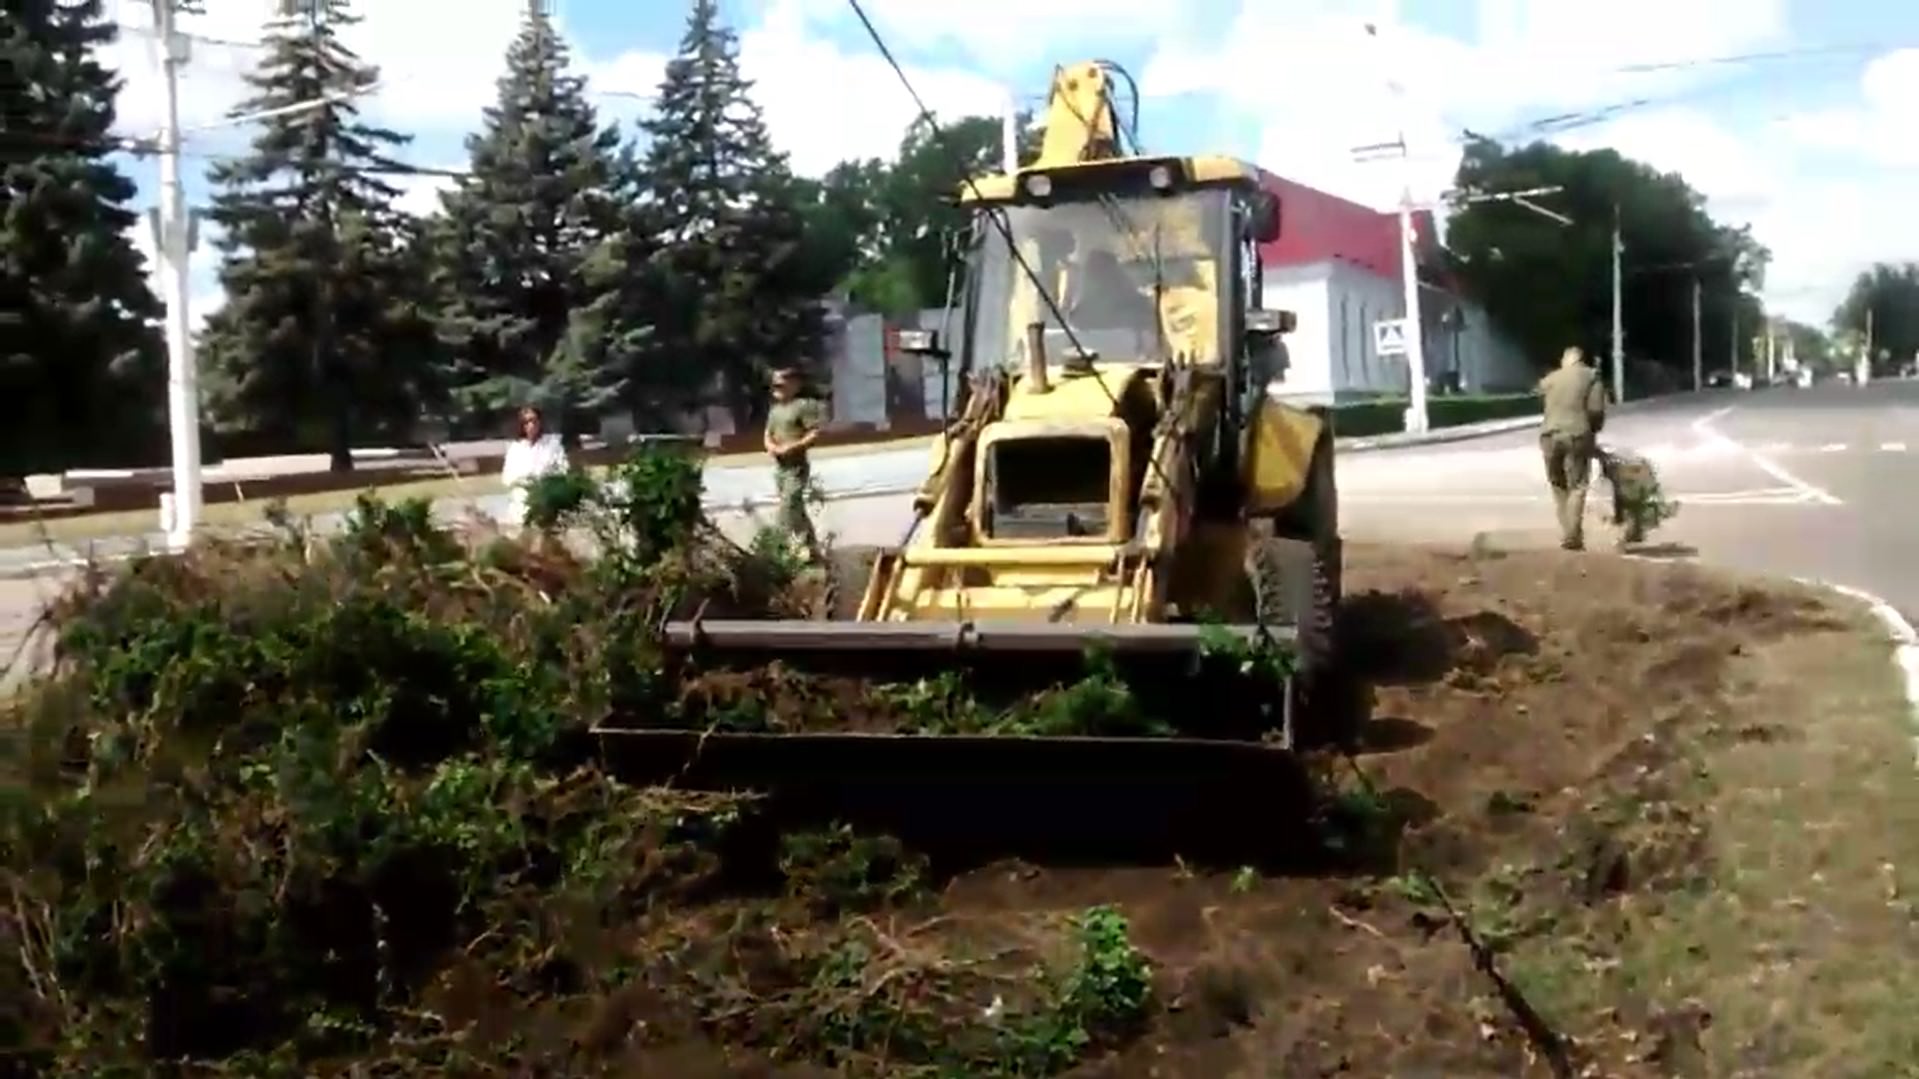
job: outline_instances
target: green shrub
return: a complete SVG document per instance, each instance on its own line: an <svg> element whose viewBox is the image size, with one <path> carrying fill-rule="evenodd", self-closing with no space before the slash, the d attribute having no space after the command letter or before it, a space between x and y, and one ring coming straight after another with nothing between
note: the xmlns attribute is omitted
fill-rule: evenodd
<svg viewBox="0 0 1919 1079"><path fill-rule="evenodd" d="M1504 395L1428 396L1427 403L1429 428L1435 429L1539 414L1539 398L1532 394L1508 394ZM1404 412L1408 404L1407 399L1394 397L1335 406L1332 415L1338 437L1372 437L1403 432L1404 428Z"/></svg>

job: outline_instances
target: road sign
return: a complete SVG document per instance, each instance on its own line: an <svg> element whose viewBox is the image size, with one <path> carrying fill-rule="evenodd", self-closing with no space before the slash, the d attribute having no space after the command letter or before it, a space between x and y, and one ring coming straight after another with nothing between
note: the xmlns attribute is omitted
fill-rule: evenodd
<svg viewBox="0 0 1919 1079"><path fill-rule="evenodd" d="M1406 334L1406 320L1402 318L1376 321L1373 325L1376 353L1381 356L1405 355L1407 351Z"/></svg>

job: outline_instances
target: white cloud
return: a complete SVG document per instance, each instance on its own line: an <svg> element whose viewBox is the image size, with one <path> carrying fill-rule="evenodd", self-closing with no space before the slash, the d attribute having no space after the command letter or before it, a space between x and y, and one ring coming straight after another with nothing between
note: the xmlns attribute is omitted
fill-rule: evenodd
<svg viewBox="0 0 1919 1079"><path fill-rule="evenodd" d="M960 48L980 69L998 73L1016 70L1037 60L1054 59L1059 49L1070 44L1074 58L1116 43L1154 40L1180 31L1189 22L1179 3L1162 0L971 0L864 0L863 7L894 53L950 46ZM843 0L775 0L775 6L802 23L849 28L864 37L864 31Z"/></svg>
<svg viewBox="0 0 1919 1079"><path fill-rule="evenodd" d="M467 129L477 124L481 108L495 97L495 85L524 8L524 0L416 0L361 5L362 22L343 31L343 41L381 71L381 87L364 106L369 115L408 132ZM248 95L243 76L264 54L258 43L265 37L271 0L208 0L205 14L181 16L179 29L198 38L180 80L181 124L188 130L216 125ZM108 59L127 80L120 111L121 127L130 133L149 134L159 129L163 98L154 50L151 6L143 0L114 0L110 11L127 29Z"/></svg>
<svg viewBox="0 0 1919 1079"><path fill-rule="evenodd" d="M1390 0L1243 0L1234 19L1199 38L1192 9L1160 0L974 0L969 4L863 0L901 59L941 52L964 61L907 64L909 77L931 107L943 115L998 111L1009 91L1028 101L1045 87L1011 83L1011 72L1065 57L1098 54L1111 42L1158 43L1140 74L1147 124L1181 94L1194 122L1247 131L1236 148L1278 173L1378 207L1396 203L1402 178L1396 162L1355 163L1353 147L1392 140L1402 129L1414 151L1411 174L1415 196L1430 200L1453 179L1462 128L1509 134L1518 123L1636 99L1678 97L1714 69L1618 70L1772 48L1786 36L1785 0L1618 0L1602 6L1551 0L1477 0L1478 41L1459 40L1395 21ZM1858 168L1919 163L1919 49L1890 52L1864 68L1855 107L1794 114L1765 130L1735 129L1700 105L1677 100L1557 136L1569 147L1607 146L1687 176L1723 219L1749 220L1775 254L1768 294L1795 316L1821 321L1852 273L1869 261L1919 248L1899 211L1899 191ZM839 0L768 0L740 34L743 72L754 81L773 136L801 173L817 174L846 157L890 156L916 107ZM349 42L384 71L385 85L368 109L375 118L421 138L415 156L444 156L489 105L525 0L410 0L364 5L365 22L349 31ZM666 56L657 49L608 54L575 47L604 118L631 120L657 89ZM189 127L216 122L244 96L243 74L259 50L202 42L183 82L182 121ZM129 34L111 57L128 80L120 127L149 134L160 118L150 35ZM183 24L195 33L230 41L259 40L270 0L208 0L209 12ZM444 180L405 181L407 207L431 209ZM197 139L203 153L239 150L243 134L232 129ZM136 26L150 23L146 0L113 0L117 16ZM1381 11L1375 35L1364 28L1369 9Z"/></svg>
<svg viewBox="0 0 1919 1079"><path fill-rule="evenodd" d="M851 51L812 33L805 0L776 0L760 21L739 33L741 73L754 84L753 95L761 107L774 143L789 155L793 169L802 175L819 175L844 160L871 157L890 158L919 110L897 77L878 54L869 50ZM910 82L927 106L940 118L1000 111L1008 91L991 78L958 68L905 65ZM649 97L657 91L668 57L655 51L632 51L591 67L587 74L596 88Z"/></svg>

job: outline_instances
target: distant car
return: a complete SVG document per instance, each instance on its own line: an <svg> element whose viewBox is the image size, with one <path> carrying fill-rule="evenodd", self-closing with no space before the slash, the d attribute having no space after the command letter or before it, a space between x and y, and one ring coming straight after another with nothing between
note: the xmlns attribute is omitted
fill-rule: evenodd
<svg viewBox="0 0 1919 1079"><path fill-rule="evenodd" d="M1714 388L1726 388L1733 385L1733 376L1731 372L1722 369L1711 372L1706 378L1705 382L1706 386Z"/></svg>
<svg viewBox="0 0 1919 1079"><path fill-rule="evenodd" d="M1835 373L1835 379L1842 384L1852 384L1854 380L1853 372L1841 370Z"/></svg>

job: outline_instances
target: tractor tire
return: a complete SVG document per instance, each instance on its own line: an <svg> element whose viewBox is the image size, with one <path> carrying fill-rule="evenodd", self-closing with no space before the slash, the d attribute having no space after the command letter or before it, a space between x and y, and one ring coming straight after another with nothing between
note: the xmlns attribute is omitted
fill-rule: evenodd
<svg viewBox="0 0 1919 1079"><path fill-rule="evenodd" d="M1345 663L1337 651L1337 615L1340 602L1340 545L1337 539L1315 543L1291 538L1264 538L1255 541L1248 554L1248 574L1253 591L1256 616L1261 623L1296 627L1297 665L1293 683L1296 740L1307 746L1354 746L1362 718L1356 683L1347 673Z"/></svg>

